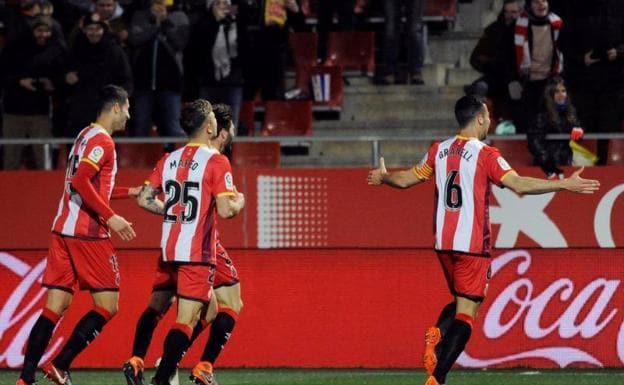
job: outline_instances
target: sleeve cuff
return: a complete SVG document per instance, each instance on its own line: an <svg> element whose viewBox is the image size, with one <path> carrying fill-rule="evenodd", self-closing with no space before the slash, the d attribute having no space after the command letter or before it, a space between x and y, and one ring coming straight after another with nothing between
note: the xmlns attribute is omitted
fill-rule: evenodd
<svg viewBox="0 0 624 385"><path fill-rule="evenodd" d="M100 166L96 163L87 158L82 158L81 161L89 164L94 167L97 171L100 171Z"/></svg>

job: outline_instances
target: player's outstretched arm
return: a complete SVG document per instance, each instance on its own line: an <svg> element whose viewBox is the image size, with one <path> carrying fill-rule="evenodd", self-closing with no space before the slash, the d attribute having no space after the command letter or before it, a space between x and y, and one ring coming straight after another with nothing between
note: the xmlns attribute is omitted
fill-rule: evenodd
<svg viewBox="0 0 624 385"><path fill-rule="evenodd" d="M152 213L160 215L164 215L164 202L157 198L159 191L158 189L154 189L151 185L146 183L141 189L137 197L137 204L142 208Z"/></svg>
<svg viewBox="0 0 624 385"><path fill-rule="evenodd" d="M410 169L393 172L388 172L385 166L384 158L381 156L379 162L380 166L376 169L369 171L367 179L368 185L377 186L382 184L386 184L395 188L407 188L422 182L423 180L417 177L415 173Z"/></svg>
<svg viewBox="0 0 624 385"><path fill-rule="evenodd" d="M569 191L574 193L591 194L598 190L600 186L600 182L596 180L584 179L579 176L585 168L581 167L574 172L570 177L560 180L548 180L536 178L520 176L513 170L502 179L502 184L519 194L540 194L563 190Z"/></svg>
<svg viewBox="0 0 624 385"><path fill-rule="evenodd" d="M137 197L142 187L143 186L129 187L119 186L115 186L113 189L111 196L111 199L122 199L134 197Z"/></svg>

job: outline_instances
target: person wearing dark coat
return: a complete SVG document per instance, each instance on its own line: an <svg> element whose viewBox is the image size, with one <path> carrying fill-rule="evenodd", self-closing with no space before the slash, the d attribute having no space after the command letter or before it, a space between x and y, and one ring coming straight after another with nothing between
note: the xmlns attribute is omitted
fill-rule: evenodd
<svg viewBox="0 0 624 385"><path fill-rule="evenodd" d="M559 167L572 165L572 151L568 140L546 140L546 134L569 134L571 139L576 141L581 139L584 133L576 114L576 111L567 92L566 84L561 77L554 77L546 86L540 110L533 123L529 127L527 137L529 148L534 157L535 164L541 167L548 178L563 177L563 172Z"/></svg>
<svg viewBox="0 0 624 385"><path fill-rule="evenodd" d="M167 10L166 0L152 0L150 9L136 12L132 20L128 42L132 49L132 62L134 85L132 116L130 123L131 135L136 136L148 136L153 120L161 136L184 136L179 121L180 116L183 79L182 52L187 43L189 34L189 24L187 16L181 11Z"/></svg>
<svg viewBox="0 0 624 385"><path fill-rule="evenodd" d="M92 14L85 18L83 24L81 32L76 36L76 41L70 53L70 60L68 64L65 80L70 89L68 121L67 131L63 136L72 137L95 119L97 114L96 107L99 90L106 85L111 84L122 87L130 94L132 90L132 75L129 63L124 51L116 41L114 36L107 33L107 24L101 20L97 14Z"/></svg>
<svg viewBox="0 0 624 385"><path fill-rule="evenodd" d="M621 132L624 112L624 3L620 0L599 0L591 1L569 0L567 6L568 28L562 31L562 47L567 64L565 74L569 87L574 95L579 117L584 123L589 133ZM598 140L598 164L604 164L608 156L608 140Z"/></svg>
<svg viewBox="0 0 624 385"><path fill-rule="evenodd" d="M488 96L493 102L494 108L493 115L498 118L510 116L510 100L507 85L515 76L515 54L513 45L515 22L520 14L522 7L517 0L505 0L497 20L487 26L471 54L470 63L474 69L484 75L468 87L467 93L480 97Z"/></svg>
<svg viewBox="0 0 624 385"><path fill-rule="evenodd" d="M63 75L63 64L66 53L65 46L57 39L52 38L53 32L53 26L52 19L46 16L39 16L33 20L30 34L24 36L8 44L2 55L2 81L4 89L3 107L4 111L4 121L3 134L5 138L46 137L51 136L50 104L51 96L62 81ZM20 168L23 146L11 145L4 148L4 168L8 170ZM44 168L44 146L33 146L32 166L37 169Z"/></svg>
<svg viewBox="0 0 624 385"><path fill-rule="evenodd" d="M245 60L244 66L245 76L244 100L254 100L256 94L259 89L263 100L284 100L285 82L285 58L288 51L289 34L291 29L296 30L303 28L305 24L305 18L296 0L262 0L257 2L260 7L255 7L249 2L244 2L239 5L239 17L245 18L250 47L249 60Z"/></svg>
<svg viewBox="0 0 624 385"><path fill-rule="evenodd" d="M243 58L246 52L245 35L245 28L241 23L241 19L233 15L230 0L216 0L209 3L208 8L204 11L192 30L190 40L184 55L186 76L186 97L191 99L199 97L209 100L212 104L221 103L229 105L232 110L232 118L235 125L237 125L243 96Z"/></svg>

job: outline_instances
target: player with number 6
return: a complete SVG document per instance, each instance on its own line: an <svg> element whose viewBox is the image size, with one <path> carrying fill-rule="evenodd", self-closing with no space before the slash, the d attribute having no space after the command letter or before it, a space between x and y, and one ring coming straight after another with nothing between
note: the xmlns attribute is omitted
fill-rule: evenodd
<svg viewBox="0 0 624 385"><path fill-rule="evenodd" d="M426 385L439 385L445 383L447 374L463 350L471 335L478 309L486 294L491 261L490 254L492 243L489 219L489 201L491 184L509 188L519 194L540 194L563 190L584 194L590 194L598 190L600 185L598 181L580 178L582 168L575 171L570 177L559 180L549 180L520 176L511 167L497 149L482 142L486 138L490 123L489 113L486 105L474 97L464 96L458 100L455 106L455 116L460 127L458 135L432 145L419 164L407 170L388 172L381 157L379 167L369 172L367 181L369 185L377 186L385 184L395 188L408 188L433 178L436 186L434 221L435 235L435 249L449 288L455 300L444 307L435 326L429 328L425 334L425 349L423 363L428 375Z"/></svg>

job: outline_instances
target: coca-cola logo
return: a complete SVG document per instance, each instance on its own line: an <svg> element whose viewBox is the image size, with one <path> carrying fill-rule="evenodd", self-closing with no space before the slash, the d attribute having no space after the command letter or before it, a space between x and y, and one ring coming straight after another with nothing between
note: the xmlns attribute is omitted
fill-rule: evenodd
<svg viewBox="0 0 624 385"><path fill-rule="evenodd" d="M517 279L509 283L496 295L483 316L483 335L490 340L502 340L515 327L521 327L527 343L515 344L518 348L515 353L489 358L475 358L467 351L460 356L457 362L460 366L479 368L511 362L537 358L549 360L563 368L573 363L592 365L602 367L604 363L590 352L577 347L567 346L566 341L578 336L585 341L594 338L615 321L618 313L614 297L622 280L617 279L595 278L582 287L576 287L573 278L562 276L549 283L544 290L538 292L529 272L533 259L527 250L514 250L501 255L492 261L492 273L494 278L504 269L515 269ZM619 360L624 364L624 322L620 321L619 331L615 343ZM539 341L555 334L557 344L552 346L543 346ZM544 322L544 316L547 312L551 316L556 315L555 321ZM558 306L555 314L552 303L564 304L564 309ZM511 310L512 316L503 317L503 312ZM532 344L541 347L532 349L525 349Z"/></svg>
<svg viewBox="0 0 624 385"><path fill-rule="evenodd" d="M0 367L16 368L21 366L24 358L23 352L31 329L41 313L41 300L45 293L45 289L41 287L41 280L46 264L45 258L32 267L17 257L5 252L0 252L0 273L5 274L14 274L17 278L15 287L9 287L9 294L5 302L0 303ZM63 338L56 338L50 345L42 358L42 362L49 360L60 348L63 342ZM2 282L12 282L5 278Z"/></svg>

